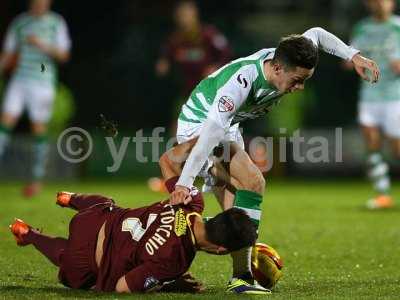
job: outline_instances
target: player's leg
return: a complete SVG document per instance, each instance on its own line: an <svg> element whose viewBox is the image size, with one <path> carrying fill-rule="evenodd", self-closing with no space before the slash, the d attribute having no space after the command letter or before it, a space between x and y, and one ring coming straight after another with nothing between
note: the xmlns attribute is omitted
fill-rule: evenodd
<svg viewBox="0 0 400 300"><path fill-rule="evenodd" d="M68 207L80 211L92 207L96 205L105 204L114 205L114 200L110 198L101 195L91 194L81 194L66 192L57 192L56 202L59 206L64 207Z"/></svg>
<svg viewBox="0 0 400 300"><path fill-rule="evenodd" d="M226 139L230 141L229 155L230 159L227 170L235 185L236 190L234 193L235 195L233 203L234 206L244 209L249 214L253 221L258 226L260 219L260 209L259 209L265 189L265 180L263 175L258 167L254 163L244 149L244 142L239 129L239 124L236 124L230 128L228 135ZM228 193L228 201L230 201Z"/></svg>
<svg viewBox="0 0 400 300"><path fill-rule="evenodd" d="M386 136L389 140L393 156L397 161L400 160L400 100L396 101L385 103L385 113L384 132Z"/></svg>
<svg viewBox="0 0 400 300"><path fill-rule="evenodd" d="M389 166L385 160L381 150L382 138L381 132L378 127L362 126L362 130L367 149L366 167L367 175L370 180L377 195L377 196L371 199L367 203L367 207L372 208L370 209L388 207L392 205L392 201L389 195L391 185L389 173Z"/></svg>
<svg viewBox="0 0 400 300"><path fill-rule="evenodd" d="M31 244L40 252L50 260L54 265L59 266L60 262L60 257L62 253L67 246L67 240L63 238L57 237L53 237L47 236L34 229L23 221L18 219L17 218L11 226L10 224L10 229L14 236L16 240L18 245L23 246Z"/></svg>
<svg viewBox="0 0 400 300"><path fill-rule="evenodd" d="M390 139L390 143L394 159L394 164L397 168L397 170L400 166L400 137L391 137Z"/></svg>
<svg viewBox="0 0 400 300"><path fill-rule="evenodd" d="M384 126L383 130L390 143L391 148L394 160L393 161L396 166L400 166L400 101L389 102L385 103L385 118Z"/></svg>
<svg viewBox="0 0 400 300"><path fill-rule="evenodd" d="M213 167L208 171L218 179L220 179L236 190L234 190L226 185L223 186L213 185L212 188L222 208L227 209L235 206L244 210L248 213L257 227L259 223L261 215L261 211L260 207L265 187L265 181L262 174L244 150L244 144L243 139L240 133L238 123L230 128L230 129L224 140L232 142L226 144L229 148L229 155L222 154L222 158L228 156L230 161L227 162L214 163ZM250 260L251 247L232 253L233 263L233 276L236 280L237 278L252 280ZM180 131L178 125L178 132L183 136L189 136L196 132L193 128L189 128L185 131L183 126ZM229 290L235 284L234 279L228 287ZM228 170L222 167L225 163L229 166Z"/></svg>
<svg viewBox="0 0 400 300"><path fill-rule="evenodd" d="M10 136L11 132L18 120L18 118L14 116L7 113L3 113L1 116L0 121L0 158L2 157L8 145L10 140Z"/></svg>
<svg viewBox="0 0 400 300"><path fill-rule="evenodd" d="M258 229L261 218L261 205L263 198L265 187L265 180L260 170L252 161L246 152L237 144L233 143L231 146L232 156L229 166L229 175L235 180L237 189L234 196L233 205L246 211ZM236 251L231 254L233 262L233 277L248 280L252 280L251 269L251 248ZM225 201L230 201L229 198Z"/></svg>
<svg viewBox="0 0 400 300"><path fill-rule="evenodd" d="M212 187L212 191L216 198L219 203L222 210L226 210L233 207L234 200L235 196L234 192L230 191L225 185L219 186L221 185L217 185Z"/></svg>
<svg viewBox="0 0 400 300"><path fill-rule="evenodd" d="M12 130L15 126L23 110L24 102L23 87L15 81L11 81L8 86L5 93L1 116L0 119L0 160L3 155L9 143L10 138L10 134Z"/></svg>
<svg viewBox="0 0 400 300"><path fill-rule="evenodd" d="M244 143L238 127L238 124L230 129L226 139L231 141L229 144L229 162L215 162L210 172L220 180L222 180L227 184L223 186L214 185L213 190L221 206L226 210L234 206L245 210L258 228L261 216L261 209L260 207L265 187L265 180L260 170L252 161L249 156L244 150ZM251 247L237 251L231 253L233 265L233 277L227 288L229 291L237 289L245 291L249 284L254 282L251 272Z"/></svg>
<svg viewBox="0 0 400 300"><path fill-rule="evenodd" d="M399 162L400 160L400 138L390 138L390 142L393 155L395 159Z"/></svg>
<svg viewBox="0 0 400 300"><path fill-rule="evenodd" d="M31 130L34 137L32 167L31 174L32 182L25 188L24 193L28 197L37 194L41 189L41 183L45 175L47 159L48 158L49 146L47 134L47 124L50 119L52 112L52 108L54 95L54 91L53 87L49 86L30 85L28 88L30 98L27 103L29 116L31 120Z"/></svg>
<svg viewBox="0 0 400 300"><path fill-rule="evenodd" d="M367 203L367 207L374 209L375 208L380 208L392 206L392 201L389 195L390 191L390 184L389 167L384 158L382 151L382 137L381 128L383 124L383 119L385 116L382 103L375 103L361 102L359 105L359 114L358 118L360 124L367 150L366 161L366 170L367 176L370 180L376 193L376 197L370 199Z"/></svg>

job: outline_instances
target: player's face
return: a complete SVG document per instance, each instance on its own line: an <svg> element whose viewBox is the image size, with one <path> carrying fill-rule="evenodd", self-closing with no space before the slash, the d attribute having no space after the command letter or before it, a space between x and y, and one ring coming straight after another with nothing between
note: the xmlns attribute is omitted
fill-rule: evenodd
<svg viewBox="0 0 400 300"><path fill-rule="evenodd" d="M37 15L41 15L47 12L50 8L51 4L51 0L31 0L30 6L30 10L33 14Z"/></svg>
<svg viewBox="0 0 400 300"><path fill-rule="evenodd" d="M388 17L394 12L395 6L395 1L393 0L367 0L366 2L367 6L370 11L372 15L380 19L384 19Z"/></svg>
<svg viewBox="0 0 400 300"><path fill-rule="evenodd" d="M175 13L175 20L177 24L177 26L183 29L189 29L198 23L198 10L195 4L189 3L185 3L180 5L177 9Z"/></svg>
<svg viewBox="0 0 400 300"><path fill-rule="evenodd" d="M303 90L305 86L305 81L311 77L314 73L314 69L308 69L300 67L292 68L285 68L279 65L274 67L275 79L274 84L278 90L282 93L291 93L297 91Z"/></svg>

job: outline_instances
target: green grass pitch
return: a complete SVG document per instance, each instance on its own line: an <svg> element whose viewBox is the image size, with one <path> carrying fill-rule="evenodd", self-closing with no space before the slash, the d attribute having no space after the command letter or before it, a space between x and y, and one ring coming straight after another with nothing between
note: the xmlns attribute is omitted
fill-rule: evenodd
<svg viewBox="0 0 400 300"><path fill-rule="evenodd" d="M276 248L284 260L284 276L268 298L277 299L400 299L400 209L396 208L386 211L370 212L363 208L363 203L371 194L371 190L367 182L345 181L325 182L301 181L280 181L270 180L264 197L263 216L259 241L265 242ZM76 291L65 288L57 282L57 270L31 246L17 248L7 226L14 217L19 217L36 227L43 228L45 234L66 236L69 219L74 214L71 210L59 208L54 203L55 193L59 190L66 190L89 193L94 192L112 196L120 206L136 207L164 199L162 195L150 192L145 184L138 182L90 182L53 183L46 186L43 194L35 199L27 200L20 196L21 185L10 183L0 183L0 299L74 299L78 298L125 299L218 299L261 298L255 297L228 295L223 292L231 272L229 256L220 257L199 253L190 271L207 286L207 291L201 295L160 294L156 295L123 295ZM207 196L205 216L213 215L219 211L216 201L211 196ZM400 189L397 185L394 190L395 197L400 200Z"/></svg>

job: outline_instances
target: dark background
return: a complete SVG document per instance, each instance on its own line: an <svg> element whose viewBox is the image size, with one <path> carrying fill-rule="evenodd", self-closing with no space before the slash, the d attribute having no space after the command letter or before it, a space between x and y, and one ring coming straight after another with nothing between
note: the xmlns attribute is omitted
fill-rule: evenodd
<svg viewBox="0 0 400 300"><path fill-rule="evenodd" d="M156 1L130 0L108 1L84 1L56 0L53 4L53 10L63 15L67 21L73 43L71 62L61 68L61 79L72 91L76 107L76 112L72 123L88 127L97 126L99 113L103 113L109 118L117 121L120 127L133 130L158 126L166 126L174 116L174 110L171 105L179 94L179 74L161 80L155 76L154 65L166 35L173 29L171 14L176 1L168 0ZM227 36L231 43L235 57L246 56L262 48L274 47L281 36L290 33L301 33L312 26L321 26L347 40L351 26L366 13L361 1L334 1L328 0L316 1L280 0L273 1L247 0L203 0L199 4L203 21L214 24ZM357 80L352 72L342 70L339 59L326 55L322 55L319 67L308 88L312 89L315 99L304 111L304 127L312 127L354 125L357 93ZM0 3L0 38L2 39L7 26L14 16L27 8L27 1L3 0Z"/></svg>

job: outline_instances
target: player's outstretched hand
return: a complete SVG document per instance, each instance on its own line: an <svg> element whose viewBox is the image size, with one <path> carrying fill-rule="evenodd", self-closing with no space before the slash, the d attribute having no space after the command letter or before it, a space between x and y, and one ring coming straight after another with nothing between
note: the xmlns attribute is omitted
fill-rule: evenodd
<svg viewBox="0 0 400 300"><path fill-rule="evenodd" d="M205 288L202 283L196 280L191 274L192 273L186 273L179 278L167 284L165 284L161 290L162 292L187 293L198 293L202 292L206 289Z"/></svg>
<svg viewBox="0 0 400 300"><path fill-rule="evenodd" d="M185 204L185 205L189 203L192 199L190 195L190 192L188 188L184 186L175 185L175 190L171 193L170 200L170 204L172 205Z"/></svg>
<svg viewBox="0 0 400 300"><path fill-rule="evenodd" d="M360 77L369 82L375 83L379 80L380 72L379 68L375 61L372 60L362 56L363 55L357 54L352 58L352 60L353 64L356 71ZM367 70L370 72L372 78L368 75Z"/></svg>

